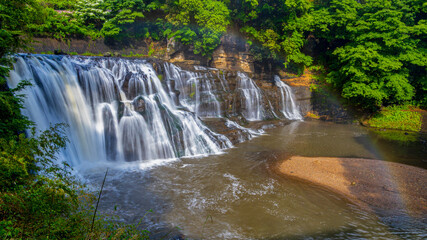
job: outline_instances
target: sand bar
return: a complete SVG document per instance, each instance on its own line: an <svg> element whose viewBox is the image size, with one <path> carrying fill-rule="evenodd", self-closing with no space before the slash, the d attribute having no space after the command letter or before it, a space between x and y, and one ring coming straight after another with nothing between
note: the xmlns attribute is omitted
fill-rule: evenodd
<svg viewBox="0 0 427 240"><path fill-rule="evenodd" d="M278 167L280 172L286 176L309 182L327 188L344 196L356 204L382 215L396 214L401 213L408 214L414 217L423 218L427 218L427 170L402 164L376 160L353 158L302 157L298 156L294 156L280 163Z"/></svg>

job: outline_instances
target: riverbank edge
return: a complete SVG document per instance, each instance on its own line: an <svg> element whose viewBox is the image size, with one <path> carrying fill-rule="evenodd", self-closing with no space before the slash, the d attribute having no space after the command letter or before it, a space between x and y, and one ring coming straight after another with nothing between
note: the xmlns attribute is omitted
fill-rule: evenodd
<svg viewBox="0 0 427 240"><path fill-rule="evenodd" d="M363 209L374 213L380 216L403 215L409 215L427 222L427 170L398 163L394 163L371 159L347 158L309 157L293 156L288 159L278 162L277 167L277 171L284 176L319 186L327 189L342 196Z"/></svg>

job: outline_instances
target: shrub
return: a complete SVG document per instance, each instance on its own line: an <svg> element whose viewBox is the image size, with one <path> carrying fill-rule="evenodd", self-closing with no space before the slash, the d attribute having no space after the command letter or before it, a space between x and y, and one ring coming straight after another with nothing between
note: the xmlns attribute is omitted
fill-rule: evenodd
<svg viewBox="0 0 427 240"><path fill-rule="evenodd" d="M378 128L395 129L407 131L420 131L422 123L422 117L420 113L415 111L411 111L408 107L402 106L389 106L391 107L386 107L382 109L379 113L375 114L372 118L368 120L368 124L372 127Z"/></svg>

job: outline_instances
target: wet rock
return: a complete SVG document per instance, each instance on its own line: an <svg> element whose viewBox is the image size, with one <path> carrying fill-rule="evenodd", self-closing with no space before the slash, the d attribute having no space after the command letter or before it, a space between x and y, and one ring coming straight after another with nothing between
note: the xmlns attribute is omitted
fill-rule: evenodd
<svg viewBox="0 0 427 240"><path fill-rule="evenodd" d="M186 240L185 235L181 234L174 236L171 238L169 239L174 240L185 240L185 238Z"/></svg>
<svg viewBox="0 0 427 240"><path fill-rule="evenodd" d="M118 102L118 108L117 106L118 112L118 119L117 119L118 121L123 117L125 108L125 104L122 102Z"/></svg>
<svg viewBox="0 0 427 240"><path fill-rule="evenodd" d="M67 53L60 49L56 49L55 51L54 49L54 55L67 55Z"/></svg>
<svg viewBox="0 0 427 240"><path fill-rule="evenodd" d="M112 57L112 54L110 52L106 52L102 55L105 57Z"/></svg>
<svg viewBox="0 0 427 240"><path fill-rule="evenodd" d="M121 85L122 91L127 95L125 96L129 99L133 99L138 96L144 93L146 91L143 89L148 89L148 87L147 83L148 79L147 75L142 72L136 72L138 73L130 72L129 73L128 72L122 81L121 80Z"/></svg>
<svg viewBox="0 0 427 240"><path fill-rule="evenodd" d="M102 111L102 116L104 128L104 141L106 145L106 151L108 159L112 160L115 159L115 155L117 154L117 150L116 148L117 144L117 140L116 131L117 131L116 126L114 123L114 118L112 113L110 109L105 107Z"/></svg>
<svg viewBox="0 0 427 240"><path fill-rule="evenodd" d="M134 107L134 110L139 113L141 113L145 112L146 108L146 105L144 100L143 97L137 97L132 103Z"/></svg>
<svg viewBox="0 0 427 240"><path fill-rule="evenodd" d="M133 75L133 73L132 72L128 72L125 76L123 80L122 81L122 87L121 85L122 91L124 91L125 93L128 92L129 82Z"/></svg>

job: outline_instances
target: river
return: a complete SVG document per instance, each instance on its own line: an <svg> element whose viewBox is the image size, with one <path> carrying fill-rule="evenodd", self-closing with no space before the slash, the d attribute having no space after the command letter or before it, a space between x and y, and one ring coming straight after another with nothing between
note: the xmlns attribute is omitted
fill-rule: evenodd
<svg viewBox="0 0 427 240"><path fill-rule="evenodd" d="M8 81L9 87L16 87L22 79L30 80L33 86L21 92L26 95L24 113L42 130L56 123L67 123L66 134L70 141L66 149L61 151L58 158L67 162L75 168L77 173L94 191L98 190L108 167L109 171L100 204L101 212L114 215L119 222L134 223L141 221L141 227L149 229L155 239L182 236L189 239L331 239L406 239L427 238L427 219L418 220L405 216L381 217L363 210L328 190L286 178L276 172L277 163L295 155L305 156L356 157L392 161L427 168L426 136L401 132L368 130L359 126L310 121L303 121L289 87L277 77L267 84L269 91L276 91L277 107L273 106L264 91L244 72L231 73L201 67L188 71L169 63L154 63L141 59L99 58L18 54ZM260 131L245 128L245 122L274 119L288 123L284 126ZM207 127L202 118L212 118L234 135L234 140Z"/></svg>
<svg viewBox="0 0 427 240"><path fill-rule="evenodd" d="M422 239L427 236L426 223L406 216L398 216L383 218L367 212L350 203L336 194L322 188L283 177L275 171L276 163L292 155L374 158L395 161L387 152L398 146L403 153L412 152L401 159L404 163L426 168L426 149L420 141L403 145L383 138L379 135L359 126L310 121L297 121L285 126L267 130L265 134L249 141L237 145L221 154L198 158L184 158L154 166L150 166L143 162L111 165L101 203L102 212L120 215L121 221L136 222L152 208L153 212L146 215L142 221L143 226L151 230L156 238L166 235L171 236L179 232L189 239L373 239ZM98 165L87 170L86 178L93 182L101 182L106 165ZM167 234L170 230L177 227L181 230Z"/></svg>

